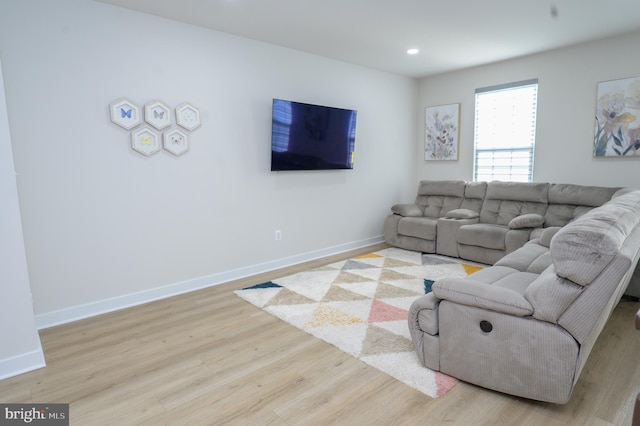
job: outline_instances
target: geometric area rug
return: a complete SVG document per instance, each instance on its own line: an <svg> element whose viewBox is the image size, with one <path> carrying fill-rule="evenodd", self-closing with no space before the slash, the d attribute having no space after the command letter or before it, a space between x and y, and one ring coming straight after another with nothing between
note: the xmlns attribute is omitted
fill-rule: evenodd
<svg viewBox="0 0 640 426"><path fill-rule="evenodd" d="M417 358L410 335L407 321L410 305L419 296L429 292L434 281L446 277L463 277L483 268L477 265L462 262L452 258L393 248L388 248L375 252L235 291L236 295L284 321L332 345L432 398L442 396L455 385L456 379L422 366Z"/></svg>

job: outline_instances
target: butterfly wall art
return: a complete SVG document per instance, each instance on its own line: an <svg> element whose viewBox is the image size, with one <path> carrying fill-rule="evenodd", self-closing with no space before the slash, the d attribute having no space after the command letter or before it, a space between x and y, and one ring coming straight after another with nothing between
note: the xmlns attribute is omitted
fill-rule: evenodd
<svg viewBox="0 0 640 426"><path fill-rule="evenodd" d="M176 156L180 156L189 150L189 135L175 126L167 131L163 135L163 148L167 151Z"/></svg>
<svg viewBox="0 0 640 426"><path fill-rule="evenodd" d="M159 144L160 136L154 129L147 125L144 125L132 132L131 137L132 149L146 156L151 156L160 150L160 142Z"/></svg>
<svg viewBox="0 0 640 426"><path fill-rule="evenodd" d="M144 110L145 114L145 121L151 125L158 130L161 130L171 125L171 108L167 105L160 101L156 100L145 104Z"/></svg>
<svg viewBox="0 0 640 426"><path fill-rule="evenodd" d="M200 127L200 111L190 103L183 103L177 106L174 111L170 106L159 100L154 100L146 103L142 108L127 98L119 98L109 105L110 118L113 123L126 130L131 130L131 146L133 150L147 157L159 152L162 148L177 157L188 151L190 147L190 132ZM175 125L172 124L175 116Z"/></svg>
<svg viewBox="0 0 640 426"><path fill-rule="evenodd" d="M192 105L188 103L184 103L176 107L176 123L187 130L191 131L195 129L201 125L200 119L200 115L199 110Z"/></svg>
<svg viewBox="0 0 640 426"><path fill-rule="evenodd" d="M135 103L125 98L121 98L110 104L110 116L112 122L126 130L129 130L141 124L140 109Z"/></svg>

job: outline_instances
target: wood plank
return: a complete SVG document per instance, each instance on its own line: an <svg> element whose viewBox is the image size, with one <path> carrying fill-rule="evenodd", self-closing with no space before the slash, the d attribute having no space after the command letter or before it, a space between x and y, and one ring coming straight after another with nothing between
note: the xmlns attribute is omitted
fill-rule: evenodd
<svg viewBox="0 0 640 426"><path fill-rule="evenodd" d="M640 391L640 368L637 361L640 350L640 333L634 329L635 312L640 308L640 302L620 302L597 342L569 403L556 405L509 396L461 382L441 398L433 399L399 382L330 345L262 311L233 294L234 290L381 249L385 245L378 245L235 281L214 287L44 330L40 332L47 363L46 368L0 381L0 402L70 402L71 424L94 425L112 424L159 425L257 424L266 425L343 424L521 424L547 426L573 424L608 425L630 425L635 394Z"/></svg>

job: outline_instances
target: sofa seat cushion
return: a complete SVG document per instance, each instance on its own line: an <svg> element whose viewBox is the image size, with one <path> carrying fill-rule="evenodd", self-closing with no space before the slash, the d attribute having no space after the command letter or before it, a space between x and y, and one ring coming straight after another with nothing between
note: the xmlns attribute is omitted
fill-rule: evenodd
<svg viewBox="0 0 640 426"><path fill-rule="evenodd" d="M473 280L477 282L481 282L486 284L504 288L514 291L523 296L529 284L535 280L538 276L538 274L530 272L522 271L506 266L497 266L495 265L476 272L472 275Z"/></svg>
<svg viewBox="0 0 640 426"><path fill-rule="evenodd" d="M414 237L432 241L436 240L437 219L425 217L403 217L398 223L398 234L406 236Z"/></svg>
<svg viewBox="0 0 640 426"><path fill-rule="evenodd" d="M509 267L522 272L529 272L539 274L552 264L552 260L548 246L541 245L539 240L534 240L527 243L522 247L510 253L498 261L494 266Z"/></svg>
<svg viewBox="0 0 640 426"><path fill-rule="evenodd" d="M476 224L464 225L460 227L457 233L456 239L459 244L475 246L499 250L506 250L505 239L506 235L510 228L506 226L482 223L478 223Z"/></svg>
<svg viewBox="0 0 640 426"><path fill-rule="evenodd" d="M488 285L482 282L476 281L473 276L462 278L446 278L436 281L433 285L432 290L436 297L445 301L449 301L460 304L518 316L527 316L533 314L533 309L531 305L518 290L513 290L505 286L493 285ZM515 275L524 274L516 271ZM440 325L445 324L440 321Z"/></svg>
<svg viewBox="0 0 640 426"><path fill-rule="evenodd" d="M472 274L474 280L480 282L491 285L491 284L504 278L505 277L518 272L517 270L509 267L501 266L495 266L494 266L481 269L482 270L477 271Z"/></svg>
<svg viewBox="0 0 640 426"><path fill-rule="evenodd" d="M530 272L521 272L519 271L512 274L508 275L492 284L496 287L500 287L514 291L523 296L526 290L529 285L538 278L539 274Z"/></svg>

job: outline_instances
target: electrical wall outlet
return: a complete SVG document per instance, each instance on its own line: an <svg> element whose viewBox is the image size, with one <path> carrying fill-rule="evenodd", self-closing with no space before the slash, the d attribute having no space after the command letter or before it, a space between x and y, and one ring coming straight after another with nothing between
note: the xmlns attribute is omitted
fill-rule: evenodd
<svg viewBox="0 0 640 426"><path fill-rule="evenodd" d="M275 230L275 232L274 237L276 241L278 241L282 240L282 234L281 230L277 229L279 230Z"/></svg>

